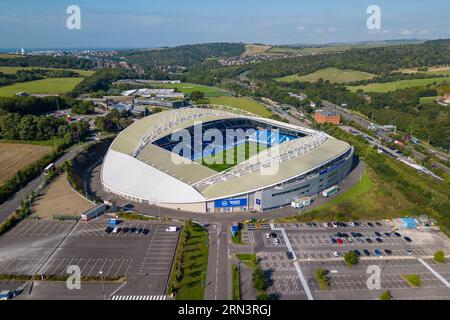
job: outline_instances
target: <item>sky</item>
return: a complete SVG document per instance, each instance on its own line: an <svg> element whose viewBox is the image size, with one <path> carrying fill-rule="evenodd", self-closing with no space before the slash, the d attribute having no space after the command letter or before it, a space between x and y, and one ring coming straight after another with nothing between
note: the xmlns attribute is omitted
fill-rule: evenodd
<svg viewBox="0 0 450 320"><path fill-rule="evenodd" d="M450 38L450 0L444 0L369 0L230 0L224 1L206 0L89 0L0 0L0 48L147 48L197 43L218 42L232 42L261 43L277 45L306 43L311 44L391 40L396 39L427 39ZM81 29L69 30L66 25L66 21L70 16L65 12L70 5L77 5L81 12ZM381 29L369 30L366 22L370 15L366 9L371 5L376 5L380 8L381 18Z"/></svg>

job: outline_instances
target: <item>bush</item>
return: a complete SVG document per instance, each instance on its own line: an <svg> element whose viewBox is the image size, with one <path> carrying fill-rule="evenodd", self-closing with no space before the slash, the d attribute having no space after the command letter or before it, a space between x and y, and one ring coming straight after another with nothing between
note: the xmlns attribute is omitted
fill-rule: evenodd
<svg viewBox="0 0 450 320"><path fill-rule="evenodd" d="M437 251L434 255L434 260L439 263L444 263L446 260L445 253L441 250Z"/></svg>
<svg viewBox="0 0 450 320"><path fill-rule="evenodd" d="M408 282L410 286L415 287L419 287L421 284L421 279L419 275L417 274L402 274L402 277Z"/></svg>
<svg viewBox="0 0 450 320"><path fill-rule="evenodd" d="M358 257L354 251L349 251L344 255L344 259L348 266L352 266L357 264L359 260Z"/></svg>
<svg viewBox="0 0 450 320"><path fill-rule="evenodd" d="M330 283L330 279L328 276L328 270L322 269L323 268L316 270L315 275L317 281L319 285L320 289L325 290L329 289Z"/></svg>
<svg viewBox="0 0 450 320"><path fill-rule="evenodd" d="M380 295L379 300L391 300L392 298L391 292L388 290L384 292Z"/></svg>

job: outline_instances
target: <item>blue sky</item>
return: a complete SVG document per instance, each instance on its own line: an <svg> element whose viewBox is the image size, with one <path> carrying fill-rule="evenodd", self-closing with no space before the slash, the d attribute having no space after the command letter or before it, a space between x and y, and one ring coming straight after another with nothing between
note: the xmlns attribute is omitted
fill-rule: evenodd
<svg viewBox="0 0 450 320"><path fill-rule="evenodd" d="M415 38L425 39L450 38L450 1L446 0L409 1L403 0L316 0L312 1L294 0L229 0L225 1L209 0L129 0L123 1L107 0L0 0L0 48L31 48L148 47L171 46L190 43L217 42L237 42L279 44L349 42ZM381 17L382 29L376 32L370 31L366 28L367 6L377 4L381 9ZM74 3L81 8L81 30L67 30L66 25L66 8Z"/></svg>

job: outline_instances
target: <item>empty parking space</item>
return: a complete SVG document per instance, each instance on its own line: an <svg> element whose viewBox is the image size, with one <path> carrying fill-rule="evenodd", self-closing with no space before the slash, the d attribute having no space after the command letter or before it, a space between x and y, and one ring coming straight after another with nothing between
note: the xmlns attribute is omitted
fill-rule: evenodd
<svg viewBox="0 0 450 320"><path fill-rule="evenodd" d="M164 295L180 232L179 224L176 232L165 231L170 224L157 221L123 221L117 226L121 229L116 233L106 231L107 219L101 218L88 222L81 222L41 221L27 220L22 222L7 234L0 238L0 274L62 276L68 275L68 266L78 266L82 276L88 278L97 278L101 275L105 279L113 279L122 278L126 279L126 283L118 288L117 295ZM42 289L47 286L45 281L41 285Z"/></svg>

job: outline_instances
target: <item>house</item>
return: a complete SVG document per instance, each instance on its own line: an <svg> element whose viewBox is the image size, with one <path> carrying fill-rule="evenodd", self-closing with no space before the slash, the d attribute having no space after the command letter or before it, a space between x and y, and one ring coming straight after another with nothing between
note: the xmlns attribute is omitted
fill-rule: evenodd
<svg viewBox="0 0 450 320"><path fill-rule="evenodd" d="M340 125L340 115L336 113L331 111L317 110L314 114L314 119L317 123L322 124L328 123L336 125Z"/></svg>

